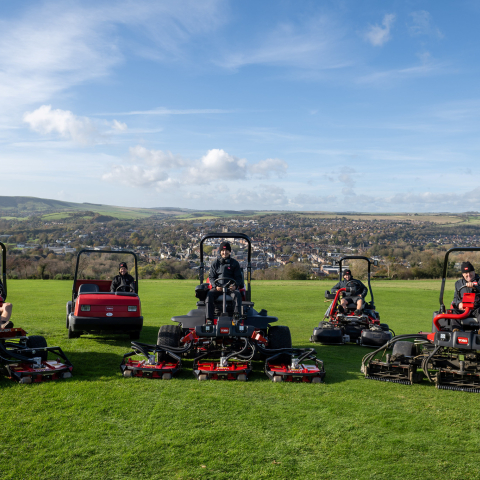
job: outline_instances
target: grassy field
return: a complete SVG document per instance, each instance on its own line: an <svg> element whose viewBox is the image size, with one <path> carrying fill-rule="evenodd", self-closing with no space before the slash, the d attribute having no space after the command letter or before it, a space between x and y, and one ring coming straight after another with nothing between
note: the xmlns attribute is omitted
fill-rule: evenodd
<svg viewBox="0 0 480 480"><path fill-rule="evenodd" d="M74 377L68 381L31 385L20 385L0 378L2 406L0 410L0 475L2 479L311 479L475 479L480 477L478 395L438 390L426 381L421 385L408 386L364 380L359 370L361 358L369 350L356 346L317 346L318 357L325 361L326 384L273 384L262 372L262 363L258 362L249 382L199 382L194 379L190 361L186 361L179 377L170 381L122 378L119 367L123 353L129 352L129 341L123 336L90 336L69 340L65 326L65 304L70 296L71 282L18 280L9 282L9 299L14 305L14 322L32 334L46 335L49 345L60 345L74 364ZM291 328L294 346L310 346L309 337L328 306L323 300L323 291L332 285L322 282L258 281L253 283L252 297L258 308L264 308ZM378 312L396 333L413 333L430 328L432 313L438 305L439 281L375 281L374 286ZM172 315L185 313L194 306L194 281L142 281L140 288L145 324L141 341L155 343L159 325L169 323ZM446 300L450 301L453 285L451 281Z"/></svg>

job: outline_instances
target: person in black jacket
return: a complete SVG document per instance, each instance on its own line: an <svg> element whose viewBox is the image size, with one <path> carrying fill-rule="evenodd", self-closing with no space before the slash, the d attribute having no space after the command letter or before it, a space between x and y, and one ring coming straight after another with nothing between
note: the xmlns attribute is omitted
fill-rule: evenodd
<svg viewBox="0 0 480 480"><path fill-rule="evenodd" d="M126 262L121 262L119 265L119 275L115 276L112 282L110 290L111 292L115 292L118 288L122 286L127 287L131 287L131 291L135 292L135 281L133 277L128 273L128 268ZM125 291L129 291L129 288L125 288Z"/></svg>
<svg viewBox="0 0 480 480"><path fill-rule="evenodd" d="M2 330L13 327L13 323L10 320L11 315L12 311L12 304L2 301L6 296L5 288L4 288L3 284L0 279L0 330Z"/></svg>
<svg viewBox="0 0 480 480"><path fill-rule="evenodd" d="M214 317L215 301L222 294L223 289L215 285L214 281L220 277L231 278L234 282L229 288L230 291L228 293L234 301L234 311L239 314L242 299L238 288L243 287L243 279L240 264L235 259L230 258L231 252L231 247L229 243L225 241L220 244L220 257L213 261L209 273L209 278L212 288L208 293L206 299L206 304L207 312L206 319L212 321Z"/></svg>
<svg viewBox="0 0 480 480"><path fill-rule="evenodd" d="M349 287L354 289L352 294L348 296L343 295L339 309L339 313L345 313L349 304L356 304L355 315L361 315L364 307L364 300L369 291L366 286L359 280L353 278L351 271L348 269L343 272L343 279L332 288L331 293L336 293L341 288L345 288L349 283Z"/></svg>
<svg viewBox="0 0 480 480"><path fill-rule="evenodd" d="M467 261L462 263L461 266L462 278L456 281L454 298L452 304L453 308L463 312L464 310L462 299L464 293L475 293L474 309L470 314L480 320L480 286L475 285L475 283L480 283L480 279L479 275L475 273L475 269L471 263Z"/></svg>

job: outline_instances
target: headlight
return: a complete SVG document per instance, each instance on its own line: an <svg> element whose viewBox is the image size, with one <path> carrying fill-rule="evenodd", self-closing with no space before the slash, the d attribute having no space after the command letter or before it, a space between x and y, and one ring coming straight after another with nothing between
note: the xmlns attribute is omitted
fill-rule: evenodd
<svg viewBox="0 0 480 480"><path fill-rule="evenodd" d="M81 311L89 312L91 308L90 305L81 305Z"/></svg>
<svg viewBox="0 0 480 480"><path fill-rule="evenodd" d="M137 306L128 306L128 311L131 312L136 312L137 310Z"/></svg>

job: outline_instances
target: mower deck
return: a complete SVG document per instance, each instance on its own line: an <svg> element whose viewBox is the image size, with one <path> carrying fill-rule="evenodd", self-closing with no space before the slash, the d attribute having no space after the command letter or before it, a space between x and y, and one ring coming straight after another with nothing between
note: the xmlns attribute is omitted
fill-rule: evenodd
<svg viewBox="0 0 480 480"><path fill-rule="evenodd" d="M133 377L169 380L179 373L182 368L180 356L168 350L157 345L150 345L138 342L132 342L132 347L134 350L124 355L121 363L120 368L124 377ZM142 355L144 360L133 359L129 357Z"/></svg>
<svg viewBox="0 0 480 480"><path fill-rule="evenodd" d="M45 345L28 348L29 338L24 330L20 328L4 329L0 333L0 364L8 378L23 384L34 383L39 383L45 381L57 380L70 378L72 375L73 366L60 347L56 346L48 347L43 337L29 337L31 338L42 338ZM47 358L49 353L53 354L58 357L53 361Z"/></svg>

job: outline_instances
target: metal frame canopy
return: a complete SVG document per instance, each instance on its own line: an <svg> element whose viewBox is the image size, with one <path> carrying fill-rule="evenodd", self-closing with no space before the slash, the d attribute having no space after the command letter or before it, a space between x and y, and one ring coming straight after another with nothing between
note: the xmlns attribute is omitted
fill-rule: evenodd
<svg viewBox="0 0 480 480"><path fill-rule="evenodd" d="M0 246L2 250L2 274L1 272L2 277L2 281L5 293L5 297L4 300L6 300L7 294L7 286L6 265L6 249L5 245L1 242L0 241Z"/></svg>
<svg viewBox="0 0 480 480"><path fill-rule="evenodd" d="M251 277L252 267L251 263L252 247L252 243L250 238L246 234L240 233L208 233L201 239L200 244L200 261L199 274L200 284L202 284L204 279L205 266L204 261L204 254L203 245L206 240L212 238L225 238L242 239L248 242L248 246L247 269L247 277L246 284L247 288L246 293L246 301L251 302Z"/></svg>
<svg viewBox="0 0 480 480"><path fill-rule="evenodd" d="M74 300L75 294L75 287L77 279L78 270L79 262L81 254L86 253L94 253L101 254L105 253L118 254L129 254L134 257L135 273L135 292L138 296L138 261L136 253L132 251L128 250L101 250L87 249L83 249L78 252L77 257L74 278L72 290L72 301Z"/></svg>
<svg viewBox="0 0 480 480"><path fill-rule="evenodd" d="M357 259L366 261L368 265L368 269L367 278L368 287L371 299L370 303L374 304L374 297L370 282L371 276L371 265L377 265L376 261L371 261L368 257L362 256L353 255L351 256L347 256L343 257L338 261L339 267L339 281L343 280L342 279L342 264L344 260L353 260Z"/></svg>
<svg viewBox="0 0 480 480"><path fill-rule="evenodd" d="M480 247L455 247L448 250L445 255L443 268L442 279L440 294L439 300L440 304L440 313L444 313L446 310L443 299L446 280L448 268L448 258L451 252L475 252L480 251Z"/></svg>

